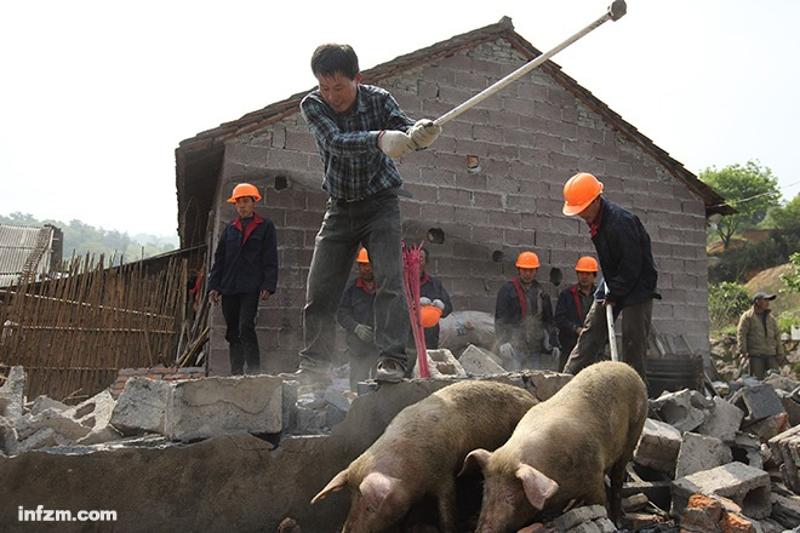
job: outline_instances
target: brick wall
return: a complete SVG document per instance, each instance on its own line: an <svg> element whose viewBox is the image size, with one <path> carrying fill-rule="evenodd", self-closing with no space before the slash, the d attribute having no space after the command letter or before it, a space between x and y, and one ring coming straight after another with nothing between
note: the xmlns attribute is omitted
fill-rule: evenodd
<svg viewBox="0 0 800 533"><path fill-rule="evenodd" d="M444 244L430 244L432 272L441 277L457 308L492 312L499 285L516 273L512 263L520 249L533 248L542 260L539 279L546 282L551 267L564 271L564 284L574 283L573 265L580 255L594 252L584 223L561 215L563 181L579 170L593 172L603 180L608 198L636 212L651 235L663 300L654 306L654 324L661 333L684 334L696 350L708 349L707 284L705 254L704 202L647 153L627 139L542 70L538 70L448 124L432 149L406 156L398 164L408 190L415 198L402 200L405 237L422 241L431 227L444 231ZM325 198L319 190L322 168L314 143L298 113L253 135L240 137L227 146L220 191L228 192L235 177L246 176L267 191L262 212L277 223L282 271L279 292L259 312L258 332L268 369L292 368L301 340L300 321L305 281L315 234L321 221ZM437 117L519 66L523 60L504 40L497 40L382 82L412 118ZM228 364L221 312L213 313L211 372L226 372ZM275 191L271 179L276 173L290 174L293 184L291 189ZM481 172L467 172L467 154L479 156ZM230 212L222 212L225 195L220 192L217 221L230 219Z"/></svg>

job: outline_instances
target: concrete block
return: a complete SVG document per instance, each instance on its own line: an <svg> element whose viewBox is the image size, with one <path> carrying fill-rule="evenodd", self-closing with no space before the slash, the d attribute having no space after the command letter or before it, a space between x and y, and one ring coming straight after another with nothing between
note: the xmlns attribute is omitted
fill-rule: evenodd
<svg viewBox="0 0 800 533"><path fill-rule="evenodd" d="M37 415L26 415L18 419L15 425L18 434L18 438L21 442L27 439L44 428L50 428L60 436L66 442L73 442L86 436L91 430L63 413L53 409L46 409Z"/></svg>
<svg viewBox="0 0 800 533"><path fill-rule="evenodd" d="M573 375L547 371L533 371L527 370L519 372L522 378L526 388L534 394L539 401L545 401L554 395L572 379Z"/></svg>
<svg viewBox="0 0 800 533"><path fill-rule="evenodd" d="M29 410L32 415L36 415L47 409L53 409L62 412L70 408L70 406L61 402L52 399L44 395L39 395L34 401L29 404Z"/></svg>
<svg viewBox="0 0 800 533"><path fill-rule="evenodd" d="M800 382L785 376L778 374L770 373L762 382L765 384L772 386L777 392L782 391L790 393L799 387L800 387Z"/></svg>
<svg viewBox="0 0 800 533"><path fill-rule="evenodd" d="M128 380L113 410L110 422L114 427L124 435L135 435L145 432L152 432L165 434L165 416L168 400L174 385L161 380L155 380L139 377L135 377Z"/></svg>
<svg viewBox="0 0 800 533"><path fill-rule="evenodd" d="M16 452L18 437L16 430L10 420L4 417L0 417L0 452L1 452L7 455L14 455Z"/></svg>
<svg viewBox="0 0 800 533"><path fill-rule="evenodd" d="M567 531L579 525L587 522L591 522L596 519L607 518L607 512L604 506L600 505L593 505L589 506L584 506L575 508L563 514L551 522L552 526L558 531Z"/></svg>
<svg viewBox="0 0 800 533"><path fill-rule="evenodd" d="M76 406L63 411L63 415L71 418L82 425L92 430L100 430L107 426L111 419L116 402L109 390L104 390L91 398L81 403Z"/></svg>
<svg viewBox="0 0 800 533"><path fill-rule="evenodd" d="M13 420L23 415L24 399L24 392L26 375L22 366L13 366L10 370L6 380L0 388L0 415Z"/></svg>
<svg viewBox="0 0 800 533"><path fill-rule="evenodd" d="M700 471L707 470L729 463L733 460L731 449L719 439L689 432L685 432L683 436L682 443L677 458L675 473L676 478L683 477Z"/></svg>
<svg viewBox="0 0 800 533"><path fill-rule="evenodd" d="M756 385L743 387L734 394L730 401L735 405L741 408L746 414L744 421L746 423L752 423L775 415L785 411L784 410L782 403L774 388L770 385L761 383Z"/></svg>
<svg viewBox="0 0 800 533"><path fill-rule="evenodd" d="M27 437L19 441L16 446L16 454L19 455L36 449L55 446L59 444L57 437L57 432L50 428L46 427L40 429Z"/></svg>
<svg viewBox="0 0 800 533"><path fill-rule="evenodd" d="M430 372L430 378L437 379L459 377L467 377L465 370L459 362L448 349L439 349L437 350L427 350L428 365ZM419 378L419 365L414 366L414 377Z"/></svg>
<svg viewBox="0 0 800 533"><path fill-rule="evenodd" d="M762 470L753 468L740 462L734 462L709 470L695 473L675 480L672 485L672 515L679 515L681 510L686 508L690 497L694 494L700 494L720 496L727 498L735 502L746 516L758 519L768 517L771 512L770 485L770 478L768 473Z"/></svg>
<svg viewBox="0 0 800 533"><path fill-rule="evenodd" d="M777 389L776 391L781 400L783 406L787 413L789 425L793 426L800 425L800 400L796 399L792 393Z"/></svg>
<svg viewBox="0 0 800 533"><path fill-rule="evenodd" d="M660 419L669 424L681 432L686 431L692 431L705 422L705 414L702 408L698 408L693 402L697 398L687 389L675 392L664 392L659 398L650 401L650 408L658 415Z"/></svg>
<svg viewBox="0 0 800 533"><path fill-rule="evenodd" d="M769 440L768 444L773 456L773 460L778 464L785 483L795 494L800 494L800 425L789 429Z"/></svg>
<svg viewBox="0 0 800 533"><path fill-rule="evenodd" d="M259 433L278 433L283 429L282 414L282 378L266 375L255 376L215 377L176 383L167 402L165 433L172 440L186 441L242 432Z"/></svg>
<svg viewBox="0 0 800 533"><path fill-rule="evenodd" d="M762 442L766 442L773 437L781 433L789 427L788 420L788 414L784 411L775 415L742 426L742 430L758 437Z"/></svg>
<svg viewBox="0 0 800 533"><path fill-rule="evenodd" d="M745 463L754 468L763 469L763 464L760 441L757 437L748 433L741 432L737 432L734 442L731 445L734 460Z"/></svg>
<svg viewBox="0 0 800 533"><path fill-rule="evenodd" d="M717 438L725 442L732 442L735 438L736 432L740 429L741 422L744 417L744 412L733 404L718 397L713 397L714 407L707 413L705 421L696 429L697 433Z"/></svg>
<svg viewBox="0 0 800 533"><path fill-rule="evenodd" d="M773 493L771 497L773 507L771 517L787 529L800 526L800 496L796 496L788 497Z"/></svg>
<svg viewBox="0 0 800 533"><path fill-rule="evenodd" d="M463 352L458 360L461 364L465 371L470 376L484 376L502 373L506 372L499 359L496 355L489 351L471 344Z"/></svg>
<svg viewBox="0 0 800 533"><path fill-rule="evenodd" d="M674 472L677 458L682 442L681 432L667 423L648 418L645 423L642 434L634 454L634 461L639 464L669 474L671 477Z"/></svg>

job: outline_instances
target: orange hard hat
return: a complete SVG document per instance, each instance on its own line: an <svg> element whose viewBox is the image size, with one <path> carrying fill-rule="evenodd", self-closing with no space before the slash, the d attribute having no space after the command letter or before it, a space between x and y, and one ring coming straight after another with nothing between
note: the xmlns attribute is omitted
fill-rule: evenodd
<svg viewBox="0 0 800 533"><path fill-rule="evenodd" d="M533 252L529 251L524 251L519 254L515 264L516 268L525 268L532 269L540 267L540 262L537 254Z"/></svg>
<svg viewBox="0 0 800 533"><path fill-rule="evenodd" d="M257 203L262 197L257 187L248 183L239 183L234 188L230 198L226 199L228 203L235 204L238 198L247 197L253 197Z"/></svg>
<svg viewBox="0 0 800 533"><path fill-rule="evenodd" d="M370 263L368 253L366 248L362 247L359 251L358 255L357 256L356 262L360 264L366 264Z"/></svg>
<svg viewBox="0 0 800 533"><path fill-rule="evenodd" d="M436 325L439 321L441 317L443 310L433 305L425 305L420 308L420 319L421 325L425 328L430 328Z"/></svg>
<svg viewBox="0 0 800 533"><path fill-rule="evenodd" d="M568 180L564 186L563 192L564 198L564 205L562 209L563 214L569 216L573 216L578 214L588 207L603 191L604 186L594 175L582 172L575 175Z"/></svg>
<svg viewBox="0 0 800 533"><path fill-rule="evenodd" d="M598 263L593 257L589 256L580 257L576 264L575 269L578 272L587 272L598 273Z"/></svg>

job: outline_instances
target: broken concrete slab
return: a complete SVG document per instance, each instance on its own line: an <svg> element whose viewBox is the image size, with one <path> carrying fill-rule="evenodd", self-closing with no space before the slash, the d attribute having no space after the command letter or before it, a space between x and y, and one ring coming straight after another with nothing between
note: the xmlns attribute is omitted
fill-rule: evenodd
<svg viewBox="0 0 800 533"><path fill-rule="evenodd" d="M734 460L744 463L754 468L763 469L763 463L761 451L761 443L757 437L748 433L741 432L737 432L734 442L731 445Z"/></svg>
<svg viewBox="0 0 800 533"><path fill-rule="evenodd" d="M672 476L675 470L675 465L682 441L681 432L667 423L648 418L645 423L640 439L634 454L634 461L639 464L665 473Z"/></svg>
<svg viewBox="0 0 800 533"><path fill-rule="evenodd" d="M171 384L162 380L155 380L139 377L134 377L129 379L112 412L110 424L124 435L129 436L150 432L165 434L165 419L168 399L171 394Z"/></svg>
<svg viewBox="0 0 800 533"><path fill-rule="evenodd" d="M548 371L524 371L520 373L526 385L525 388L532 392L539 401L545 401L554 395L570 381L574 377L570 374Z"/></svg>
<svg viewBox="0 0 800 533"><path fill-rule="evenodd" d="M677 458L674 478L680 478L701 471L710 469L732 462L732 453L730 448L719 439L686 431L683 435L682 443Z"/></svg>
<svg viewBox="0 0 800 533"><path fill-rule="evenodd" d="M506 372L502 365L500 360L496 355L489 351L474 345L470 344L464 351L458 359L465 371L470 376L487 376Z"/></svg>
<svg viewBox="0 0 800 533"><path fill-rule="evenodd" d="M792 392L788 392L781 390L775 390L781 399L782 404L788 415L789 426L793 426L800 425L800 400L798 400Z"/></svg>
<svg viewBox="0 0 800 533"><path fill-rule="evenodd" d="M24 412L24 394L26 374L22 366L11 367L7 378L0 388L0 415L13 420L22 416Z"/></svg>
<svg viewBox="0 0 800 533"><path fill-rule="evenodd" d="M789 497L776 494L771 495L773 507L771 518L779 523L787 529L800 526L800 496L793 496Z"/></svg>
<svg viewBox="0 0 800 533"><path fill-rule="evenodd" d="M109 424L116 404L116 401L109 390L105 389L91 398L63 412L64 415L70 417L91 430L100 430Z"/></svg>
<svg viewBox="0 0 800 533"><path fill-rule="evenodd" d="M699 426L705 421L705 414L702 408L697 406L698 401L696 395L687 389L675 392L665 392L658 398L650 401L651 412L655 412L660 419L682 432L695 430Z"/></svg>
<svg viewBox="0 0 800 533"><path fill-rule="evenodd" d="M771 512L770 485L770 478L768 473L762 470L756 469L739 462L733 462L726 465L720 466L713 469L695 473L675 480L672 485L672 494L673 498L671 512L675 516L679 516L682 510L686 508L690 497L694 494L701 494L725 497L735 502L746 516L758 519L768 517Z"/></svg>
<svg viewBox="0 0 800 533"><path fill-rule="evenodd" d="M461 364L448 349L438 349L436 350L427 350L427 357L429 370L431 379L456 378L460 377L464 378L468 376ZM419 365L415 365L413 375L415 378L419 378Z"/></svg>
<svg viewBox="0 0 800 533"><path fill-rule="evenodd" d="M791 392L799 387L800 387L800 382L785 376L778 374L770 373L762 382L773 387L777 391Z"/></svg>
<svg viewBox="0 0 800 533"><path fill-rule="evenodd" d="M725 442L732 442L735 438L736 433L740 428L744 413L741 409L719 397L713 397L714 406L706 415L706 419L695 431L701 434L717 438Z"/></svg>
<svg viewBox="0 0 800 533"><path fill-rule="evenodd" d="M769 440L768 444L772 454L773 460L778 464L785 483L795 494L800 494L800 426L796 426L785 431Z"/></svg>
<svg viewBox="0 0 800 533"><path fill-rule="evenodd" d="M551 522L552 526L558 531L567 531L577 526L586 522L591 522L596 519L607 518L607 512L604 506L600 505L593 505L589 506L584 506L575 508L563 514Z"/></svg>
<svg viewBox="0 0 800 533"><path fill-rule="evenodd" d="M16 453L18 437L16 430L11 421L4 417L0 417L0 451L6 455L13 455Z"/></svg>
<svg viewBox="0 0 800 533"><path fill-rule="evenodd" d="M179 382L175 384L167 402L165 430L168 437L174 440L186 441L242 432L259 433L278 433L283 429L282 378L266 375L253 375L251 376L217 377Z"/></svg>
<svg viewBox="0 0 800 533"><path fill-rule="evenodd" d="M18 434L18 438L21 442L25 440L35 433L44 428L49 428L56 432L61 437L64 442L75 441L86 436L91 430L78 422L67 416L63 413L54 409L46 409L36 415L25 415L17 420L15 426Z"/></svg>
<svg viewBox="0 0 800 533"><path fill-rule="evenodd" d="M749 424L743 425L742 430L758 437L762 442L766 442L773 437L784 431L788 426L788 415L785 411Z"/></svg>
<svg viewBox="0 0 800 533"><path fill-rule="evenodd" d="M771 385L761 383L751 386L746 386L737 391L729 401L743 410L746 415L744 421L746 423L752 423L778 414L784 411L782 403L775 390Z"/></svg>
<svg viewBox="0 0 800 533"><path fill-rule="evenodd" d="M29 411L31 415L36 415L47 409L53 409L62 412L70 408L70 406L41 394L33 402L29 404Z"/></svg>

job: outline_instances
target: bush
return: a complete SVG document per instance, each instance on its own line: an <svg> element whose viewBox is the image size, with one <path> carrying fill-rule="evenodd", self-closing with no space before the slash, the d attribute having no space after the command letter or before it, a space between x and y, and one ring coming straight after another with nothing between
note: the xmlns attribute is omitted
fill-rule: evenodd
<svg viewBox="0 0 800 533"><path fill-rule="evenodd" d="M727 250L718 256L719 262L709 268L709 283L734 282L745 282L752 274L768 268L784 264L788 261L790 256L800 248L800 228L784 230L774 230L770 232L769 238L760 242L748 244L742 247Z"/></svg>
<svg viewBox="0 0 800 533"><path fill-rule="evenodd" d="M721 282L723 283L709 285L709 314L712 330L716 331L736 324L741 314L750 307L752 301L744 286L738 283L728 282Z"/></svg>
<svg viewBox="0 0 800 533"><path fill-rule="evenodd" d="M796 310L794 311L785 311L779 314L776 318L780 332L783 333L790 333L792 326L796 326L800 325L800 311Z"/></svg>
<svg viewBox="0 0 800 533"><path fill-rule="evenodd" d="M781 275L781 279L786 285L789 292L800 292L800 252L795 252L790 256L791 271Z"/></svg>

